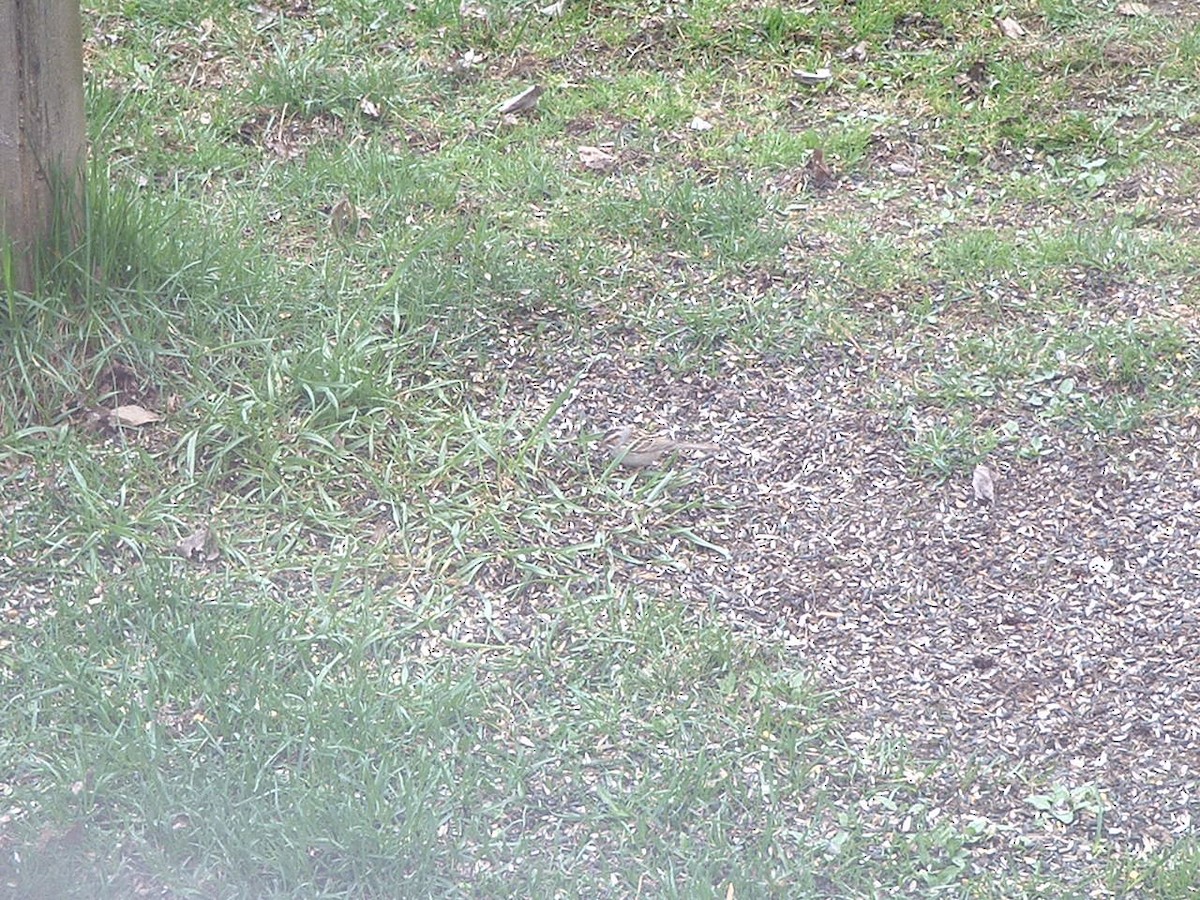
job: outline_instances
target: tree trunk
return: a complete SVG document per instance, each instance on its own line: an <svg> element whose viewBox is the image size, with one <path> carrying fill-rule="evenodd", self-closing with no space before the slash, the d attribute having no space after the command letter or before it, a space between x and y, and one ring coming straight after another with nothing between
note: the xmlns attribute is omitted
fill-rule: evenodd
<svg viewBox="0 0 1200 900"><path fill-rule="evenodd" d="M0 266L0 293L8 286L24 291L32 291L37 250L56 228L74 229L79 214L86 132L84 111L81 18L79 0L0 0L0 233L0 264L8 255L12 266Z"/></svg>

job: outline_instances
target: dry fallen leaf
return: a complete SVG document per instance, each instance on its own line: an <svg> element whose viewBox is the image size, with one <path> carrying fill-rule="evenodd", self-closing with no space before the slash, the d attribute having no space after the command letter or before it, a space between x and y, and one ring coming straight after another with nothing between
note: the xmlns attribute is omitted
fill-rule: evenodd
<svg viewBox="0 0 1200 900"><path fill-rule="evenodd" d="M124 405L114 408L109 414L109 419L112 424L139 427L159 421L161 417L157 414L147 410L137 405Z"/></svg>
<svg viewBox="0 0 1200 900"><path fill-rule="evenodd" d="M330 214L330 228L337 239L346 236L354 237L358 234L359 216L357 209L348 197L342 197L332 208Z"/></svg>
<svg viewBox="0 0 1200 900"><path fill-rule="evenodd" d="M695 116L688 125L689 129L696 131L708 131L714 128L712 124L700 116Z"/></svg>
<svg viewBox="0 0 1200 900"><path fill-rule="evenodd" d="M380 107L368 97L364 96L360 101L359 106L361 112L369 118L374 119L379 119L381 115Z"/></svg>
<svg viewBox="0 0 1200 900"><path fill-rule="evenodd" d="M200 527L190 535L177 543L176 551L186 559L198 562L211 562L216 560L220 555L217 538L214 530L209 526L205 525Z"/></svg>
<svg viewBox="0 0 1200 900"><path fill-rule="evenodd" d="M975 499L990 503L995 503L995 475L985 464L978 464L974 470L972 481Z"/></svg>
<svg viewBox="0 0 1200 900"><path fill-rule="evenodd" d="M1010 17L1003 17L996 20L996 24L1003 35L1008 38L1015 39L1024 36L1026 32L1025 28L1016 20Z"/></svg>
<svg viewBox="0 0 1200 900"><path fill-rule="evenodd" d="M513 115L533 109L544 91L542 85L534 85L501 103L497 110L501 117Z"/></svg>
<svg viewBox="0 0 1200 900"><path fill-rule="evenodd" d="M617 160L616 156L600 148L592 146L580 146L577 150L581 165L586 169L608 173L616 166Z"/></svg>
<svg viewBox="0 0 1200 900"><path fill-rule="evenodd" d="M1123 2L1117 5L1116 11L1120 15L1130 17L1141 17L1151 15L1151 9L1147 4L1139 2Z"/></svg>
<svg viewBox="0 0 1200 900"><path fill-rule="evenodd" d="M794 72L794 77L803 84L812 85L820 84L829 81L832 76L831 70L827 67L823 67L811 72L801 70Z"/></svg>
<svg viewBox="0 0 1200 900"><path fill-rule="evenodd" d="M539 13L550 18L556 18L562 15L565 5L565 0L559 0L546 6L539 8Z"/></svg>

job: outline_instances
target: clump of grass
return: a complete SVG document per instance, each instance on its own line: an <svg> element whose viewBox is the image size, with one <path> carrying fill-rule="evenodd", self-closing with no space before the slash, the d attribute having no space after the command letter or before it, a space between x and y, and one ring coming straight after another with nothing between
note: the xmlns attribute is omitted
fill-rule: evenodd
<svg viewBox="0 0 1200 900"><path fill-rule="evenodd" d="M73 194L64 193L60 204L61 218L36 258L36 285L31 293L8 289L0 327L4 333L0 372L5 381L0 415L10 428L31 424L53 424L76 410L103 400L103 373L123 364L164 378L183 350L177 339L190 291L213 278L214 260L205 240L187 241L178 219L179 207L145 195L126 183L110 181L109 173L97 164L89 171L78 207Z"/></svg>

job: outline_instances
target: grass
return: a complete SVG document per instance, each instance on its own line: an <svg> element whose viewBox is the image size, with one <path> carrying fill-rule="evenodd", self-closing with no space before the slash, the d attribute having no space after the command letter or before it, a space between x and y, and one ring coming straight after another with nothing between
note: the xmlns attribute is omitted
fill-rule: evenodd
<svg viewBox="0 0 1200 900"><path fill-rule="evenodd" d="M537 861L565 811L595 804L598 846L577 848L632 890L638 874L621 861L630 849L649 850L665 871L679 852L668 836L707 847L721 819L694 832L684 823L702 809L722 810L733 820L758 818L767 804L761 793L728 807L727 786L748 776L721 771L723 753L736 747L748 766L771 751L752 736L748 748L735 720L713 732L711 713L741 691L739 675L755 664L718 629L685 627L678 612L626 600L610 605L597 635L596 605L582 602L564 612L562 623L576 637L520 649L495 643L471 663L453 653L423 659L417 651L424 628L449 614L443 603L428 598L400 611L369 589L348 600L346 586L333 576L326 585L304 585L305 613L270 588L182 582L163 565L147 564L105 598L107 624L97 624L84 595L56 618L39 659L29 663L57 706L78 711L71 717L48 715L34 699L24 714L45 720L39 731L67 767L57 777L89 783L49 814L116 822L139 836L137 853L162 854L159 863L208 847L184 882L205 891L231 882L261 894L302 888L375 893L405 888L425 895L469 888L475 866L483 884L501 890L519 866L528 891L571 884L570 859ZM807 709L813 695L788 681L786 671L753 686L780 705L771 725L789 749L812 743L818 734L800 722L778 722L785 708ZM677 675L708 685L679 691ZM674 759L671 773L652 760L664 753ZM264 858L279 861L277 871L262 871ZM668 658L682 663L678 672L661 668ZM568 689L563 696L543 688L548 682ZM86 632L89 651L79 655L78 641ZM37 748L26 759L37 768Z"/></svg>
<svg viewBox="0 0 1200 900"><path fill-rule="evenodd" d="M861 398L903 442L914 476L936 484L999 452L1034 459L1062 441L1107 441L1194 415L1197 399L1195 236L1186 223L1196 122L1198 22L1121 17L1112 3L1009 3L1030 36L1008 43L976 3L875 0L797 8L707 0L685 7L569 3L559 19L522 5L487 3L485 20L454 4L236 4L193 0L168 4L93 2L84 10L92 157L82 242L49 255L33 295L7 291L0 314L0 577L10 587L0 626L0 894L16 897L660 896L664 897L1187 896L1200 876L1194 832L1144 855L1106 839L1102 791L1028 774L1031 833L1079 821L1093 837L1087 864L1049 867L992 852L1018 826L984 816L965 822L938 813L941 781L967 792L973 776L922 758L884 724L869 733L780 637L738 624L716 596L686 596L672 586L690 567L733 565L736 517L687 466L633 476L608 469L591 454L599 405L582 376L608 365L627 367L630 397L664 370L685 386L786 364L815 373L848 347L884 372ZM548 87L536 113L504 124L492 109L535 79ZM820 191L796 175L819 146L850 190ZM221 559L200 564L175 549L200 527L213 531ZM152 428L113 425L105 411L135 403L165 416ZM334 235L327 217L344 195L364 214L357 234ZM620 160L608 174L579 166L579 146L602 146ZM806 87L792 72L833 65L832 82ZM466 49L482 61L453 68Z"/></svg>

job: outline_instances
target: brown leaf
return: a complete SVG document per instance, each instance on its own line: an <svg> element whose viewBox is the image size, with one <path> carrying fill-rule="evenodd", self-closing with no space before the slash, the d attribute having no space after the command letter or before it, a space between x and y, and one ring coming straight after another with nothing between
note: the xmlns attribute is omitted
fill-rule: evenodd
<svg viewBox="0 0 1200 900"><path fill-rule="evenodd" d="M176 551L186 559L198 562L211 562L219 558L220 554L216 533L209 524L200 527L190 535L177 543Z"/></svg>
<svg viewBox="0 0 1200 900"><path fill-rule="evenodd" d="M985 464L978 464L974 469L972 481L975 499L990 503L995 503L995 475Z"/></svg>
<svg viewBox="0 0 1200 900"><path fill-rule="evenodd" d="M157 414L145 409L137 404L117 406L109 414L109 419L112 424L139 427L159 421L161 417Z"/></svg>
<svg viewBox="0 0 1200 900"><path fill-rule="evenodd" d="M1026 35L1026 29L1016 20L1010 17L1003 17L996 20L996 25L1004 36L1011 39L1015 39Z"/></svg>
<svg viewBox="0 0 1200 900"><path fill-rule="evenodd" d="M1116 11L1119 15L1130 17L1143 17L1151 14L1151 9L1147 4L1139 2L1123 2L1118 4Z"/></svg>
<svg viewBox="0 0 1200 900"><path fill-rule="evenodd" d="M580 162L585 169L607 173L613 170L617 163L617 157L601 148L590 146L579 146L578 151Z"/></svg>
<svg viewBox="0 0 1200 900"><path fill-rule="evenodd" d="M534 85L524 91L508 99L499 105L497 111L501 117L512 115L533 109L544 91L542 85Z"/></svg>

